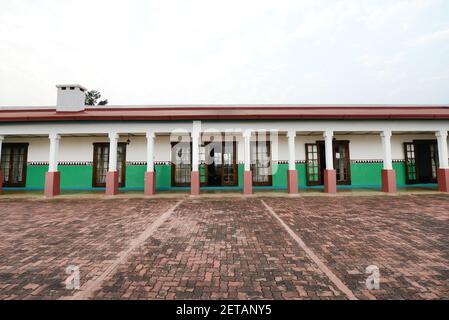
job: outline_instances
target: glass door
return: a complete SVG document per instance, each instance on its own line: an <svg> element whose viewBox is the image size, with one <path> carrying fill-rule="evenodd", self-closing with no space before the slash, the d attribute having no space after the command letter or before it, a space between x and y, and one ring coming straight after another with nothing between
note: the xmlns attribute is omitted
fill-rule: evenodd
<svg viewBox="0 0 449 320"><path fill-rule="evenodd" d="M222 183L222 178L223 156L223 147L222 142L209 142L205 147L206 162L207 182L207 186L220 186Z"/></svg>
<svg viewBox="0 0 449 320"><path fill-rule="evenodd" d="M95 143L94 146L93 176L93 187L106 187L106 176L109 169L109 143ZM117 151L117 162L118 180L120 188L125 186L126 155L126 143L119 143Z"/></svg>
<svg viewBox="0 0 449 320"><path fill-rule="evenodd" d="M189 186L191 181L192 158L191 147L191 142L173 142L172 145L172 186Z"/></svg>
<svg viewBox="0 0 449 320"><path fill-rule="evenodd" d="M324 185L324 170L326 169L325 146L324 141L318 141L315 143L306 144L306 182L308 186ZM337 185L351 185L350 162L349 141L333 141L333 154L334 168L336 171Z"/></svg>
<svg viewBox="0 0 449 320"><path fill-rule="evenodd" d="M26 174L27 156L28 144L12 144L6 143L2 145L1 162L1 170L3 173L3 185L6 187L25 187L26 183Z"/></svg>
<svg viewBox="0 0 449 320"><path fill-rule="evenodd" d="M336 171L337 184L344 185L351 185L350 166L349 145L349 141L336 141L333 143L334 161L334 168Z"/></svg>
<svg viewBox="0 0 449 320"><path fill-rule="evenodd" d="M234 186L238 184L238 169L236 161L236 142L224 142L223 149L222 182L222 186Z"/></svg>
<svg viewBox="0 0 449 320"><path fill-rule="evenodd" d="M270 141L257 141L252 143L251 144L251 158L253 177L253 184L256 186L272 186L271 163L271 158Z"/></svg>
<svg viewBox="0 0 449 320"><path fill-rule="evenodd" d="M212 186L234 186L238 184L238 170L236 160L236 142L211 142L204 144L204 153L200 147L200 159L203 159L205 164L204 175L205 177L203 185Z"/></svg>

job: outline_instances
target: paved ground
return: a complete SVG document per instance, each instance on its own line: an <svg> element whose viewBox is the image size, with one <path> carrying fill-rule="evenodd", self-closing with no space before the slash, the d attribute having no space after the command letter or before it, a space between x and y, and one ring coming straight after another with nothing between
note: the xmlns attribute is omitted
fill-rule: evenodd
<svg viewBox="0 0 449 320"><path fill-rule="evenodd" d="M355 297L362 299L380 298L393 299L449 299L449 196L433 195L306 197L220 198L108 199L100 198L51 200L0 199L0 299L55 299L60 298L135 299L344 299ZM67 290L65 268L70 265L79 266L81 290ZM367 290L365 268L375 264L380 270L380 290Z"/></svg>

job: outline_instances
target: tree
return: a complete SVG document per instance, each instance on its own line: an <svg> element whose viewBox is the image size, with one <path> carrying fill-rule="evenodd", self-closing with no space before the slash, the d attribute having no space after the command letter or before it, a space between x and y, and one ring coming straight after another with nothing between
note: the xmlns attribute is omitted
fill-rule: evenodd
<svg viewBox="0 0 449 320"><path fill-rule="evenodd" d="M101 93L95 90L91 90L85 93L85 104L89 106L93 106L97 105L99 106L103 106L108 104L108 100L102 100L97 103L97 102L101 97Z"/></svg>

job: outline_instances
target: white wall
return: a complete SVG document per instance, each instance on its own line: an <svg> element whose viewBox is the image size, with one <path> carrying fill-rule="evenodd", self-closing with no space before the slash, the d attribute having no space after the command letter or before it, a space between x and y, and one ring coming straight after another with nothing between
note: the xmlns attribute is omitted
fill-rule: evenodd
<svg viewBox="0 0 449 320"><path fill-rule="evenodd" d="M29 143L28 161L35 162L48 162L49 138L37 137L9 138L8 134L23 132L34 133L38 131L49 131L48 125L23 125L0 125L0 135L5 135L4 143L13 142L25 142ZM108 136L99 137L61 137L58 161L70 161L89 162L93 160L93 142L109 142ZM350 140L350 155L352 160L379 160L383 158L380 134L358 135L341 135L336 133L337 140ZM416 139L437 139L433 133L419 134L405 133L393 133L392 142L392 156L395 161L404 159L403 142L412 142ZM130 144L127 148L127 161L141 162L146 161L146 136L132 136ZM170 135L158 135L155 144L155 162L170 161L171 155ZM89 131L100 129L108 132L115 125L111 124L111 128L107 129L104 123L100 123L98 128L90 124L69 124L62 126L61 124L50 126L52 132L72 131L76 132ZM296 160L302 161L306 160L305 149L305 143L313 143L324 140L321 134L307 136L298 134L296 138ZM278 136L278 157L273 153L273 160L288 161L288 147L285 131ZM160 130L179 129L188 130L192 123L182 123L177 127L171 123L167 123L151 128L156 131ZM255 126L255 123L223 123L214 123L214 127L220 127L224 130L228 126L242 129ZM239 132L236 136L238 144L237 151L237 158L239 162L244 162L244 147L243 138ZM419 121L408 122L409 130L420 130L426 126L430 126L429 122L423 121L421 127ZM140 127L141 123L134 124L127 124L128 131L148 130ZM291 123L278 123L272 122L271 127L281 127L285 130L291 127ZM347 126L346 130L362 129L357 121L352 128ZM122 134L119 142L126 142L127 134ZM379 128L387 122L378 121ZM307 125L311 127L317 126L319 122ZM261 126L268 126L267 122L261 122ZM369 122L368 126L372 126L377 122ZM203 130L208 128L207 122L203 126ZM340 127L342 122L337 122ZM406 128L402 124L402 129Z"/></svg>

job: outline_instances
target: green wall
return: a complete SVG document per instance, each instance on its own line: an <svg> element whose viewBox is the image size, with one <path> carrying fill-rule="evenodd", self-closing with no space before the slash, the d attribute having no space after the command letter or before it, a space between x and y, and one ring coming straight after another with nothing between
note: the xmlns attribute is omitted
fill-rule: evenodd
<svg viewBox="0 0 449 320"><path fill-rule="evenodd" d="M366 187L371 186L381 187L382 182L381 179L381 171L383 167L383 163L351 163L350 167L351 173L351 178L352 186Z"/></svg>
<svg viewBox="0 0 449 320"><path fill-rule="evenodd" d="M92 166L87 165L83 166L81 165L76 166L59 166L58 168L61 173L61 189L83 189L92 187L92 172L93 174Z"/></svg>
<svg viewBox="0 0 449 320"><path fill-rule="evenodd" d="M45 184L45 174L48 170L48 166L43 166L27 165L26 187L26 188L35 189L43 189Z"/></svg>
<svg viewBox="0 0 449 320"><path fill-rule="evenodd" d="M144 177L146 170L146 165L127 165L126 170L126 184L125 188L136 189L143 189L144 185ZM156 181L156 188L159 190L166 190L170 189L171 185L171 165L155 165Z"/></svg>
<svg viewBox="0 0 449 320"><path fill-rule="evenodd" d="M61 189L76 189L85 190L92 189L92 166L86 165L79 165L67 166L58 166L61 173ZM352 186L361 188L366 187L381 188L381 177L382 163L351 163L351 172ZM45 181L45 174L48 169L47 165L27 165L27 177L26 188L31 189L43 189ZM144 183L145 165L128 165L126 169L126 188L135 189L143 189ZM156 179L156 186L158 190L169 190L171 187L171 165L155 165ZM273 176L273 188L279 189L283 189L287 187L287 178L288 164L275 164L273 168L275 173ZM405 163L394 163L393 166L396 172L398 186L405 186ZM298 172L299 188L306 188L306 168L305 164L296 164L296 168ZM244 164L238 164L238 186L243 189L243 180Z"/></svg>
<svg viewBox="0 0 449 320"><path fill-rule="evenodd" d="M239 188L243 188L243 179L244 173L245 167L244 169L244 164L238 164L238 186Z"/></svg>
<svg viewBox="0 0 449 320"><path fill-rule="evenodd" d="M272 186L275 188L282 188L287 187L287 178L288 164L274 164L272 167L273 172L272 181Z"/></svg>
<svg viewBox="0 0 449 320"><path fill-rule="evenodd" d="M86 165L78 165L68 166L64 165L57 168L61 173L61 188L69 190L71 189L76 190L76 189L85 190L92 189L92 179L93 171L92 166ZM27 165L27 171L26 188L31 189L43 189L45 185L45 174L49 167L45 165ZM126 188L135 189L143 189L144 183L144 175L147 167L143 165L128 165L126 168ZM155 167L156 177L156 187L161 190L170 188L171 184L171 166L167 165L158 165Z"/></svg>

